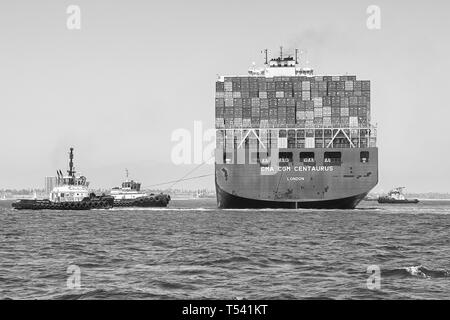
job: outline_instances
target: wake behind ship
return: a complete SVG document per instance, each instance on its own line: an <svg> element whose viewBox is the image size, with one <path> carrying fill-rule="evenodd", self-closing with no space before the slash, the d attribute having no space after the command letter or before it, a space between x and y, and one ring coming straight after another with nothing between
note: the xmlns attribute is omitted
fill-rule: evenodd
<svg viewBox="0 0 450 320"><path fill-rule="evenodd" d="M216 113L216 149L215 180L218 208L316 208L353 209L378 183L378 150L376 146L376 128L370 123L370 81L362 81L351 75L331 76L314 74L312 69L299 67L297 49L294 57L283 57L282 50L279 58L268 60L266 51L265 67L261 69L251 68L246 76L221 76L216 83L215 109Z"/></svg>

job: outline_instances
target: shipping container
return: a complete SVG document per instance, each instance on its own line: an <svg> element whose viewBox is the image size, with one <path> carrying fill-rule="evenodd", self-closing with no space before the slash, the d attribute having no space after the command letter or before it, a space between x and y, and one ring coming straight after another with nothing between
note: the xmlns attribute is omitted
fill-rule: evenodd
<svg viewBox="0 0 450 320"><path fill-rule="evenodd" d="M345 91L353 91L353 81L345 81Z"/></svg>
<svg viewBox="0 0 450 320"><path fill-rule="evenodd" d="M311 99L310 92L311 91L302 91L302 99L303 101L307 101Z"/></svg>
<svg viewBox="0 0 450 320"><path fill-rule="evenodd" d="M280 137L282 138L278 138L278 148L287 148L287 137Z"/></svg>
<svg viewBox="0 0 450 320"><path fill-rule="evenodd" d="M280 81L276 81L275 84L275 90L278 91L283 91L284 89L284 82Z"/></svg>
<svg viewBox="0 0 450 320"><path fill-rule="evenodd" d="M225 97L225 93L223 91L221 92L216 92L216 98L224 98Z"/></svg>
<svg viewBox="0 0 450 320"><path fill-rule="evenodd" d="M269 117L269 110L267 109L260 109L260 118L263 119L268 119Z"/></svg>
<svg viewBox="0 0 450 320"><path fill-rule="evenodd" d="M242 118L251 118L252 110L251 108L243 108L242 111Z"/></svg>
<svg viewBox="0 0 450 320"><path fill-rule="evenodd" d="M321 117L315 117L314 120L314 126L317 128L321 128L323 125L323 118Z"/></svg>
<svg viewBox="0 0 450 320"><path fill-rule="evenodd" d="M242 121L242 127L245 128L251 128L251 118L243 118Z"/></svg>
<svg viewBox="0 0 450 320"><path fill-rule="evenodd" d="M279 98L278 100L277 98L277 105L280 107L285 107L287 103L286 101L287 100L283 98Z"/></svg>
<svg viewBox="0 0 450 320"><path fill-rule="evenodd" d="M340 116L343 117L348 117L349 115L349 108L341 108Z"/></svg>
<svg viewBox="0 0 450 320"><path fill-rule="evenodd" d="M216 92L223 92L224 90L224 83L219 81L217 81L216 84Z"/></svg>
<svg viewBox="0 0 450 320"><path fill-rule="evenodd" d="M313 120L314 118L314 111L306 111L306 120Z"/></svg>
<svg viewBox="0 0 450 320"><path fill-rule="evenodd" d="M322 110L324 118L325 116L330 117L331 117L332 112L332 108L330 107L323 107Z"/></svg>
<svg viewBox="0 0 450 320"><path fill-rule="evenodd" d="M224 107L216 107L215 110L215 117L218 118L223 118L224 116Z"/></svg>
<svg viewBox="0 0 450 320"><path fill-rule="evenodd" d="M306 137L305 140L305 148L315 148L315 141L314 137Z"/></svg>
<svg viewBox="0 0 450 320"><path fill-rule="evenodd" d="M296 114L296 119L299 120L306 120L306 112L304 111L297 111Z"/></svg>
<svg viewBox="0 0 450 320"><path fill-rule="evenodd" d="M276 98L284 98L284 92L282 91L276 91Z"/></svg>
<svg viewBox="0 0 450 320"><path fill-rule="evenodd" d="M309 81L302 81L301 86L302 84L302 91L309 91L311 88L311 82Z"/></svg>
<svg viewBox="0 0 450 320"><path fill-rule="evenodd" d="M267 108L269 107L269 103L268 99L260 99L260 107L263 108Z"/></svg>
<svg viewBox="0 0 450 320"><path fill-rule="evenodd" d="M349 119L349 123L350 127L358 127L358 117L350 116Z"/></svg>
<svg viewBox="0 0 450 320"><path fill-rule="evenodd" d="M225 98L225 107L232 107L234 106L233 102L233 98Z"/></svg>
<svg viewBox="0 0 450 320"><path fill-rule="evenodd" d="M216 128L224 128L224 118L216 118L215 123Z"/></svg>
<svg viewBox="0 0 450 320"><path fill-rule="evenodd" d="M301 101L302 96L302 92L300 91L294 91L293 97L296 99L300 99Z"/></svg>
<svg viewBox="0 0 450 320"><path fill-rule="evenodd" d="M263 119L261 119L260 122L260 126L263 128L268 128L269 126L269 120Z"/></svg>
<svg viewBox="0 0 450 320"><path fill-rule="evenodd" d="M340 107L340 97L332 97L331 100L331 106L334 107Z"/></svg>
<svg viewBox="0 0 450 320"><path fill-rule="evenodd" d="M370 89L370 81L362 81L361 84L361 89L365 91L369 91Z"/></svg>
<svg viewBox="0 0 450 320"><path fill-rule="evenodd" d="M227 92L231 92L232 90L232 82L230 81L226 81L224 84L224 91Z"/></svg>
<svg viewBox="0 0 450 320"><path fill-rule="evenodd" d="M343 117L341 117L340 122L341 120L340 125L343 128L348 128L349 126L349 117L347 116Z"/></svg>
<svg viewBox="0 0 450 320"><path fill-rule="evenodd" d="M260 105L260 99L258 98L253 98L252 97L251 102L252 107L259 107Z"/></svg>
<svg viewBox="0 0 450 320"><path fill-rule="evenodd" d="M222 98L216 98L215 101L215 105L216 109L218 107L224 107L225 105L225 100Z"/></svg>
<svg viewBox="0 0 450 320"><path fill-rule="evenodd" d="M323 120L323 126L326 127L332 127L331 117L327 116L326 118L324 115Z"/></svg>
<svg viewBox="0 0 450 320"><path fill-rule="evenodd" d="M323 115L323 109L321 108L314 108L314 117L322 117Z"/></svg>

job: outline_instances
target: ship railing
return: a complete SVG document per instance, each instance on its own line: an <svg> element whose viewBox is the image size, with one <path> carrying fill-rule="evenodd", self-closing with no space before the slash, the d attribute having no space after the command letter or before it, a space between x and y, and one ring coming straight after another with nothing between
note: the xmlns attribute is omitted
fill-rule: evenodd
<svg viewBox="0 0 450 320"><path fill-rule="evenodd" d="M237 128L216 128L216 147L229 150L243 148L256 148L260 149L269 148L342 148L371 148L376 147L377 133L377 128L373 125L368 126L350 127L330 127L312 128L313 127L260 128L243 127Z"/></svg>

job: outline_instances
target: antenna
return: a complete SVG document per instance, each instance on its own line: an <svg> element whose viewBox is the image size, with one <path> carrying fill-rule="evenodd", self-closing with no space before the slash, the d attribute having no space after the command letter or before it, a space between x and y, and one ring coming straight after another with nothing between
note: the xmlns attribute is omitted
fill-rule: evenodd
<svg viewBox="0 0 450 320"><path fill-rule="evenodd" d="M280 58L282 61L283 57L283 48L284 47L280 46Z"/></svg>
<svg viewBox="0 0 450 320"><path fill-rule="evenodd" d="M300 50L296 49L295 50L295 64L298 64L298 51Z"/></svg>
<svg viewBox="0 0 450 320"><path fill-rule="evenodd" d="M268 63L268 49L264 49L265 57L265 65L269 64Z"/></svg>
<svg viewBox="0 0 450 320"><path fill-rule="evenodd" d="M129 173L128 169L125 169L126 173L126 177L128 180L129 174Z"/></svg>

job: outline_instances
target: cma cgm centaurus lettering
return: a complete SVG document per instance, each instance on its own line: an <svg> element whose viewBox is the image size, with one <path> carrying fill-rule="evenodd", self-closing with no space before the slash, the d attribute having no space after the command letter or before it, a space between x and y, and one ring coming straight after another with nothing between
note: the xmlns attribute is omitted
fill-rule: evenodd
<svg viewBox="0 0 450 320"><path fill-rule="evenodd" d="M218 206L224 208L354 208L378 183L378 150L376 146L376 128L371 124L370 81L357 79L355 75L315 75L311 68L301 67L298 61L298 51L292 56L283 57L282 49L279 58L268 60L266 51L265 67L259 69L252 67L244 76L220 76L216 83L215 109L216 113L216 148L215 181Z"/></svg>

